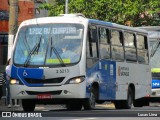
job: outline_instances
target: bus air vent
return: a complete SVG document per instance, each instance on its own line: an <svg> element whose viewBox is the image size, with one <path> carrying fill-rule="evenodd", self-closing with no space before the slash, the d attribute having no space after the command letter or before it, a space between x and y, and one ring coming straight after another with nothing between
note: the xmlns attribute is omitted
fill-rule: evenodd
<svg viewBox="0 0 160 120"><path fill-rule="evenodd" d="M66 77L61 77L57 78L45 79L44 80L42 79L37 79L25 78L25 81L30 84L50 84L61 83L64 79Z"/></svg>
<svg viewBox="0 0 160 120"><path fill-rule="evenodd" d="M44 94L48 94L57 95L61 94L62 90L57 90L59 91L49 91L45 92L33 91L27 91L25 92L29 95L33 95Z"/></svg>

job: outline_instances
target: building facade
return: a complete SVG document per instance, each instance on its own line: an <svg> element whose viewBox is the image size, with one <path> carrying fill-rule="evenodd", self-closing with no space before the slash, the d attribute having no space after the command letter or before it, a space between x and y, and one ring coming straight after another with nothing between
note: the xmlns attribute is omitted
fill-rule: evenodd
<svg viewBox="0 0 160 120"><path fill-rule="evenodd" d="M7 60L8 46L8 40L9 24L9 0L0 0L0 72L4 72ZM48 12L45 10L41 10L37 7L43 3L48 1L46 0L18 0L18 25L19 25L25 20L35 18L42 17L46 17L48 16Z"/></svg>

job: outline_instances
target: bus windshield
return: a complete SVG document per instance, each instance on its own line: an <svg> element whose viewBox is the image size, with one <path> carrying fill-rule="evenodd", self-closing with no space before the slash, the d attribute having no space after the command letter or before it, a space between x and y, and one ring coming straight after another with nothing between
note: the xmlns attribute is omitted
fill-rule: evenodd
<svg viewBox="0 0 160 120"><path fill-rule="evenodd" d="M83 33L83 26L79 24L39 24L37 25L30 25L22 27L19 31L15 48L14 54L14 58L13 60L14 64L26 66L36 65L40 66L49 65L61 65L61 66L75 63L79 62L81 54Z"/></svg>
<svg viewBox="0 0 160 120"><path fill-rule="evenodd" d="M160 62L158 61L160 58L160 41L158 40L154 40L150 41L151 55L151 68L160 68Z"/></svg>

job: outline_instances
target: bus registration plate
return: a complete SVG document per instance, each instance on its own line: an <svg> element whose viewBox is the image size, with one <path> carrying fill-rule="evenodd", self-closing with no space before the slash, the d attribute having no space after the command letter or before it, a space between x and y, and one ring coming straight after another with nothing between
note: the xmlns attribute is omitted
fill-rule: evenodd
<svg viewBox="0 0 160 120"><path fill-rule="evenodd" d="M52 95L50 94L38 94L37 97L39 99L52 99Z"/></svg>

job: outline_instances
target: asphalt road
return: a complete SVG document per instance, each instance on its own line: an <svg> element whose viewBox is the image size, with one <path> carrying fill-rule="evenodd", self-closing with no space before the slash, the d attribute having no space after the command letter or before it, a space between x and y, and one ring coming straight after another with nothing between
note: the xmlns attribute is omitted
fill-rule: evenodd
<svg viewBox="0 0 160 120"><path fill-rule="evenodd" d="M46 119L55 118L51 120L54 120L56 119L63 120L103 120L107 119L108 120L140 120L159 120L160 118L160 104L150 104L150 106L140 107L133 108L128 110L128 109L117 110L115 109L113 104L112 104L105 103L105 104L96 106L96 109L89 111L82 110L80 111L69 111L66 109L64 105L37 105L34 112L32 113L24 113L22 108L21 106L17 107L8 108L7 106L3 106L3 108L2 109L2 105L0 110L1 112L5 112L6 111L12 113L12 117L16 117L16 119L18 114L19 116L18 117L22 117L22 114L30 117L34 117L34 115L38 115L36 116L41 117ZM0 117L2 114L3 113L0 113Z"/></svg>

